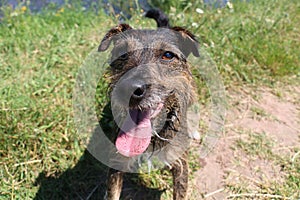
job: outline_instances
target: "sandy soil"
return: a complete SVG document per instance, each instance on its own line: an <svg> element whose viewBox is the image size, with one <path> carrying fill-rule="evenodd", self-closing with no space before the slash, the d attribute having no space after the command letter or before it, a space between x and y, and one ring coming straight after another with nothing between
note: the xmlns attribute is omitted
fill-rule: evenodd
<svg viewBox="0 0 300 200"><path fill-rule="evenodd" d="M285 176L280 167L272 160L259 155L250 155L244 151L237 147L237 141L247 141L252 134L262 134L266 141L270 141L271 150L272 154L283 156L291 156L291 149L299 145L300 139L300 86L285 86L274 89L265 88L255 89L239 89L227 92L229 107L227 113L224 135L220 137L218 144L208 156L200 160L202 167L196 174L191 189L191 197L199 199L201 197L204 199L224 199L229 198L233 194L229 192L228 186L238 186L245 187L254 192L258 192L261 185L267 186L271 184L282 184Z"/></svg>

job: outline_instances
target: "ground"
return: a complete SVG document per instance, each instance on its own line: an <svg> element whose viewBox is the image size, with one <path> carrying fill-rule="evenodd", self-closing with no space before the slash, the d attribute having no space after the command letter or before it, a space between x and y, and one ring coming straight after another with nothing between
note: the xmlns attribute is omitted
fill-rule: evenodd
<svg viewBox="0 0 300 200"><path fill-rule="evenodd" d="M228 91L228 100L229 104L226 122L224 130L224 135L220 137L219 141L215 149L206 157L200 160L203 167L197 172L194 180L192 193L198 192L206 199L246 198L263 199L271 199L276 197L282 199L279 195L272 195L267 193L266 190L273 185L282 185L287 175L283 169L284 166L277 161L281 158L288 157L292 161L299 158L299 152L295 154L294 149L299 147L300 126L299 119L300 86L279 86L278 88L272 89L264 87L252 89L250 88L240 88L236 90ZM232 194L233 188L245 191L237 195ZM270 149L264 148L270 147Z"/></svg>

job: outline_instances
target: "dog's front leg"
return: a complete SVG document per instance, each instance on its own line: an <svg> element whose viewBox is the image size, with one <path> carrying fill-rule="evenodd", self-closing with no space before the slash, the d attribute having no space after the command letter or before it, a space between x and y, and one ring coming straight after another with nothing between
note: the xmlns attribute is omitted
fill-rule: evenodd
<svg viewBox="0 0 300 200"><path fill-rule="evenodd" d="M107 185L107 189L105 197L106 200L119 200L122 188L123 182L123 172L117 171L119 170L111 169L111 168L109 169Z"/></svg>
<svg viewBox="0 0 300 200"><path fill-rule="evenodd" d="M188 172L189 174L188 165L188 160L187 162L188 157L187 153L184 153L182 157L172 165L173 185L173 200L185 200L187 199L188 183Z"/></svg>

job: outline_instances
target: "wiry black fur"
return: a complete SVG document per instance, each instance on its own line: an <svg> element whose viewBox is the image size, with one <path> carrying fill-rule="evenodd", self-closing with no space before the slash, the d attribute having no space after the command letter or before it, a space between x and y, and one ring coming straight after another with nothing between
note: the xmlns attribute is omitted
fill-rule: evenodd
<svg viewBox="0 0 300 200"><path fill-rule="evenodd" d="M196 100L196 92L190 70L187 62L187 58L192 52L194 56L199 56L198 48L198 44L193 34L181 27L171 27L167 16L161 11L157 9L152 9L147 12L145 16L156 21L158 28L157 30L138 30L132 29L128 24L120 24L109 31L103 39L98 49L99 52L107 50L113 40L114 47L111 52L113 62L110 63L111 71L111 86L114 92L112 95L114 101L113 106L122 113L125 113L124 105L127 106L127 89L129 95L132 81L146 81L151 79L151 82L158 84L148 84L144 99L139 99L138 103L129 104L130 107L139 106L138 108L152 108L160 102L164 102L164 108L167 115L166 119L162 110L152 121L152 127L156 134L151 137L151 142L146 151L170 166L173 177L173 200L187 200L188 176L188 156L186 151L191 139L188 134L186 117L187 107ZM123 172L110 168L108 177L106 198L109 200L118 200L122 191L123 177ZM172 52L176 56L170 62L163 62L161 59L162 52ZM135 158L128 159L114 151L113 156L119 156L117 160L123 168L123 159L126 165L130 161L135 161ZM125 73L135 68L135 70L123 77ZM112 133L117 137L118 130ZM134 48L141 46L145 48Z"/></svg>
<svg viewBox="0 0 300 200"><path fill-rule="evenodd" d="M157 27L170 28L169 20L168 18L161 10L157 9L151 9L146 13L145 17L151 18L155 20L157 24Z"/></svg>

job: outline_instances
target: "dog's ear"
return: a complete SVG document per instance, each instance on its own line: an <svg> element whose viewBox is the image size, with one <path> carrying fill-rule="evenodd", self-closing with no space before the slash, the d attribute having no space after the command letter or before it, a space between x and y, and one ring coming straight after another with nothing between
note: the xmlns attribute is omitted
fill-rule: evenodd
<svg viewBox="0 0 300 200"><path fill-rule="evenodd" d="M180 33L180 34L182 38L180 39L183 39L180 45L182 51L187 58L190 53L194 53L192 54L197 57L201 56L199 54L198 48L199 44L195 36L189 31L181 27L173 27L170 29Z"/></svg>
<svg viewBox="0 0 300 200"><path fill-rule="evenodd" d="M114 38L114 36L115 36L121 33L126 31L127 30L133 29L127 24L119 24L119 25L113 28L105 35L100 44L98 48L98 50L99 52L107 50L107 49L109 46L111 42Z"/></svg>

